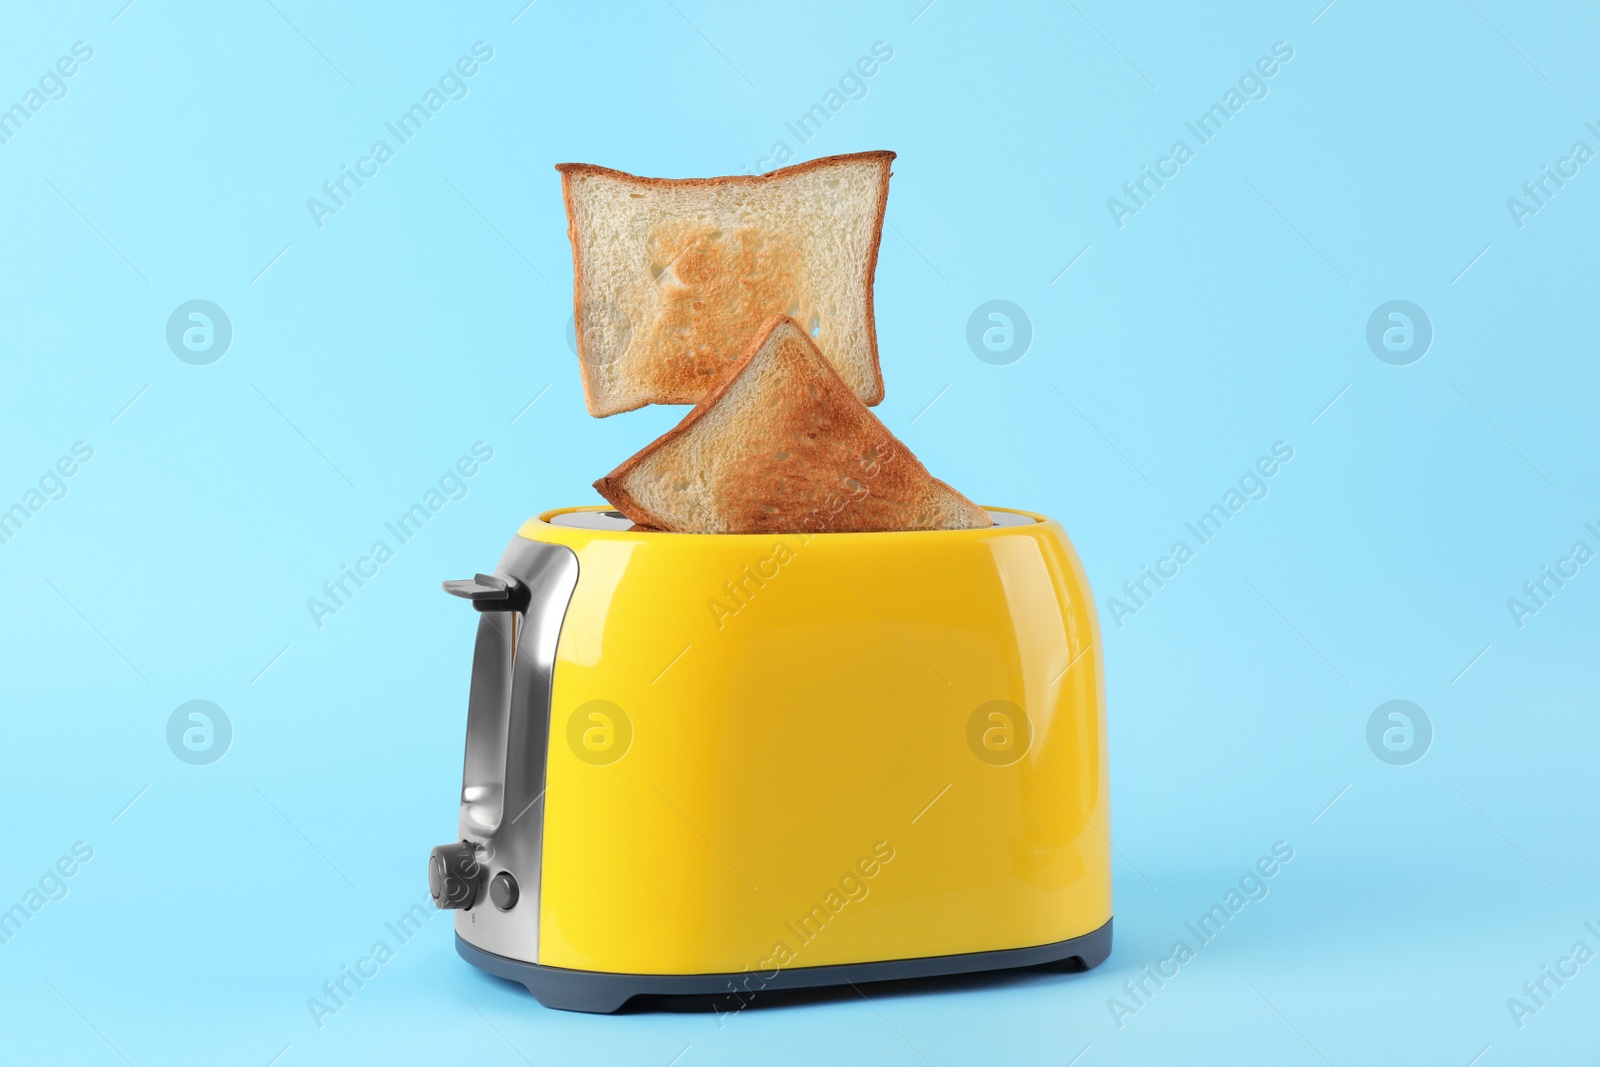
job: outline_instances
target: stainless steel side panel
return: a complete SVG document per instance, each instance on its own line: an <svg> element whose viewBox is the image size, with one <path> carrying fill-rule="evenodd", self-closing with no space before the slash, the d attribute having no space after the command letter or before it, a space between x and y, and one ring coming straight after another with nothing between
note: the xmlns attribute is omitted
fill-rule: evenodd
<svg viewBox="0 0 1600 1067"><path fill-rule="evenodd" d="M555 652L563 620L579 575L576 556L568 547L519 538L514 538L494 573L528 587L532 599L524 612L481 612L473 665L459 827L460 837L477 845L484 868L484 890L472 909L456 912L455 931L473 946L514 959L537 963L544 791ZM506 870L517 880L520 896L514 908L502 913L487 899L487 880Z"/></svg>

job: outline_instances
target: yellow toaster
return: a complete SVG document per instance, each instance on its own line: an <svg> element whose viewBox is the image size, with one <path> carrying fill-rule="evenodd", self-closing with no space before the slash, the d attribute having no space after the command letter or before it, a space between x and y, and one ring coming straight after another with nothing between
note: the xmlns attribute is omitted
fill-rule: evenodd
<svg viewBox="0 0 1600 1067"><path fill-rule="evenodd" d="M493 573L444 584L479 611L457 841L432 850L428 875L434 903L455 910L456 949L472 965L523 984L546 1007L612 1013L638 997L696 997L727 1013L777 990L1036 966L1091 968L1110 954L1112 902L1103 678L1096 615L1085 573L1060 524L1039 514L994 508L989 529L771 535L678 534L639 529L614 510L575 508L547 512L523 525Z"/></svg>

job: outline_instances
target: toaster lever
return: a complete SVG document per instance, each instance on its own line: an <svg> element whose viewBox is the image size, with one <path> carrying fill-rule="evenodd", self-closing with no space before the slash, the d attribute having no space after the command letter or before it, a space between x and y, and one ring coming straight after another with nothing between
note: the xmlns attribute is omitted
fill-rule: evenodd
<svg viewBox="0 0 1600 1067"><path fill-rule="evenodd" d="M526 608L530 600L529 590L514 579L509 580L478 572L472 579L444 581L441 586L448 594L470 600L478 611L520 611Z"/></svg>

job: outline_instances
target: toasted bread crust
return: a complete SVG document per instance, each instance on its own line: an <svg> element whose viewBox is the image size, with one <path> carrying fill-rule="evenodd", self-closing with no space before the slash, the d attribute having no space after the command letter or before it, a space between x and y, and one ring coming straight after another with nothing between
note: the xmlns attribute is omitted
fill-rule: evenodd
<svg viewBox="0 0 1600 1067"><path fill-rule="evenodd" d="M873 449L888 448L886 463L863 476L880 489L879 496L907 507L945 493L954 510L965 513L960 523L970 526L988 525L987 515L947 484L933 477L900 441L868 411L831 363L821 354L799 323L786 316L773 316L764 325L743 354L680 423L593 484L598 492L637 524L671 530L674 524L655 512L630 491L628 482L642 464L668 446L687 437L739 382L776 330L787 325L810 352L810 365L825 379L824 387L835 400L810 392L820 404L839 403L855 406L857 430L865 423L872 424ZM726 511L721 517L734 528L729 532L812 532L892 529L890 515L867 505L866 515L858 508L836 524L833 517L846 512L845 502L818 525L801 527L800 505L777 509L774 515L765 514L769 500L794 505L794 500L780 495L786 490L795 491L793 486L779 480L777 489L766 488L766 493L725 493L718 496ZM756 486L770 487L772 471L753 473ZM800 410L774 411L773 418L799 418ZM857 481L863 499L873 496ZM847 406L840 417L853 418ZM816 522L814 510L804 517ZM767 482L758 481L762 473L767 474Z"/></svg>
<svg viewBox="0 0 1600 1067"><path fill-rule="evenodd" d="M869 367L872 379L863 401L870 406L880 403L886 394L877 345L874 300L874 281L886 212L890 166L897 153L885 149L824 157L757 175L734 175L704 178L664 178L646 177L587 163L564 163L555 165L562 177L563 201L568 220L568 235L573 257L573 310L581 380L587 410L598 418L629 411L657 401L647 398L619 407L613 398L604 410L588 350L586 331L582 329L585 283L572 178L578 175L602 176L648 188L702 188L722 186L758 186L779 182L807 172L841 164L875 161L880 169L878 209L872 221L872 236L863 279L865 330L869 353Z"/></svg>
<svg viewBox="0 0 1600 1067"><path fill-rule="evenodd" d="M832 155L754 175L743 174L707 177L673 178L645 177L614 169L586 163L558 163L554 167L563 174L592 173L652 186L683 187L699 187L725 185L759 185L804 172L842 163L877 160L886 168L898 154L889 150L874 150L862 152Z"/></svg>

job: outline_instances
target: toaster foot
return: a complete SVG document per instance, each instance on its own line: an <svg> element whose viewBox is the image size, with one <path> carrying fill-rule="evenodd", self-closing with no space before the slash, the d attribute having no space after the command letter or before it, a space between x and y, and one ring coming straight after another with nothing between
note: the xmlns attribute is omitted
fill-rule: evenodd
<svg viewBox="0 0 1600 1067"><path fill-rule="evenodd" d="M720 1011L737 1011L758 1000L761 992L967 974L1048 965L1083 971L1102 963L1111 953L1112 923L1109 919L1102 927L1079 937L1040 946L952 955L780 970L770 977L749 972L683 975L642 975L573 970L527 963L480 950L456 935L457 953L467 962L491 974L520 983L545 1007L573 1011L608 1014L621 1010L631 999L644 996L705 997L708 1007Z"/></svg>

